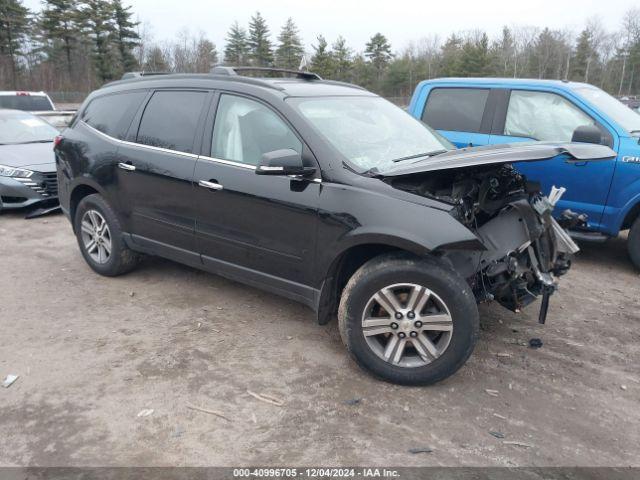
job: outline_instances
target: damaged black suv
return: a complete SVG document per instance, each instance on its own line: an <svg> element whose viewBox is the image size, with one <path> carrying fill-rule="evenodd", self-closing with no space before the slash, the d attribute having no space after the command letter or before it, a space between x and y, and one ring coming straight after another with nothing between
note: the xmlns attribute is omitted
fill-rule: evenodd
<svg viewBox="0 0 640 480"><path fill-rule="evenodd" d="M256 78L238 74L242 69L216 68L209 75L133 75L91 93L55 147L61 206L71 221L83 256L93 270L109 277L134 269L142 254L159 255L297 300L312 308L323 325L337 313L342 339L359 364L385 380L405 384L430 384L446 378L462 366L472 352L479 331L477 302L494 300L515 312L542 295L541 322L558 276L566 272L577 247L550 214L562 190L545 197L535 182L517 173L510 162L543 161L562 155L569 161L614 157L609 147L581 144L532 144L457 150L438 134L386 100L353 85L323 80L308 72L284 72L287 77ZM579 221L567 211L566 222Z"/></svg>

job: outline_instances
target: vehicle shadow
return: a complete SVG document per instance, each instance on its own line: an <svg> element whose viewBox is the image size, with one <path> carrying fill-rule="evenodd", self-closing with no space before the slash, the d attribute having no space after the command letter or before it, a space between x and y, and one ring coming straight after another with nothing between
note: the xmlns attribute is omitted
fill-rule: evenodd
<svg viewBox="0 0 640 480"><path fill-rule="evenodd" d="M610 239L603 243L581 242L579 244L581 251L575 256L576 265L585 264L597 267L601 267L605 266L610 270L614 269L626 272L632 274L636 274L640 273L633 265L627 251L627 232L617 237Z"/></svg>

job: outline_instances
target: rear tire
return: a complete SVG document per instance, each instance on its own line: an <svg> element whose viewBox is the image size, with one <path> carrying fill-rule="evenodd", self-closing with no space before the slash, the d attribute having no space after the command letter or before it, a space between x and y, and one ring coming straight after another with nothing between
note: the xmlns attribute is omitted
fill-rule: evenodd
<svg viewBox="0 0 640 480"><path fill-rule="evenodd" d="M105 276L117 276L128 272L135 268L140 260L141 256L127 247L124 241L121 226L115 213L103 197L98 194L92 194L83 198L77 206L74 221L74 229L81 252L85 260L94 271Z"/></svg>
<svg viewBox="0 0 640 480"><path fill-rule="evenodd" d="M640 269L640 215L632 225L628 235L627 244L628 252L634 266L638 269Z"/></svg>
<svg viewBox="0 0 640 480"><path fill-rule="evenodd" d="M408 385L427 385L441 381L456 372L471 355L479 334L479 316L475 298L467 282L438 258L420 258L399 253L381 255L369 261L357 270L346 285L341 297L338 318L341 337L347 348L360 366L382 379L394 383Z"/></svg>

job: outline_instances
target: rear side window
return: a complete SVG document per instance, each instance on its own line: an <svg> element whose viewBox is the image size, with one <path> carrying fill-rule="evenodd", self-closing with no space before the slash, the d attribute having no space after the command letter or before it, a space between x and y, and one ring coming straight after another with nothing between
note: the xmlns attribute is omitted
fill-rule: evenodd
<svg viewBox="0 0 640 480"><path fill-rule="evenodd" d="M193 153L193 147L195 132L202 109L205 103L206 93L193 91L159 91L154 93L143 114L137 136L137 143L189 153Z"/></svg>
<svg viewBox="0 0 640 480"><path fill-rule="evenodd" d="M31 95L24 94L22 95L0 95L0 108L7 109L12 109L26 111L52 111L53 109L51 103L46 96L40 95Z"/></svg>
<svg viewBox="0 0 640 480"><path fill-rule="evenodd" d="M480 130L485 107L489 93L489 89L456 88L436 88L430 92L423 114L422 120L434 129L478 133Z"/></svg>
<svg viewBox="0 0 640 480"><path fill-rule="evenodd" d="M130 124L140 104L146 95L144 91L132 92L114 94L96 98L92 100L82 113L82 120L92 127L112 137L119 139L124 139Z"/></svg>

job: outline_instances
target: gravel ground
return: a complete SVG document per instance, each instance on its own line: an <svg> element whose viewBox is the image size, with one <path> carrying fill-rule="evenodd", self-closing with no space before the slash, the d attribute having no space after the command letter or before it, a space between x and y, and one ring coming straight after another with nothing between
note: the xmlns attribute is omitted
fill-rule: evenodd
<svg viewBox="0 0 640 480"><path fill-rule="evenodd" d="M552 300L547 326L537 325L537 303L518 316L494 304L481 307L481 338L469 362L453 377L431 388L405 388L376 381L356 367L341 344L335 321L326 326L315 325L311 311L290 301L165 260L149 257L137 271L119 278L103 278L93 273L82 259L66 219L61 214L27 221L20 214L0 214L0 377L18 373L20 377L9 389L0 388L0 466L256 465L603 466L640 466L640 276L628 262L623 239L585 247ZM280 406L254 398L247 391L269 395L284 402ZM540 337L545 344L539 350L525 346L531 337ZM223 416L197 411L190 406L215 411ZM431 453L410 453L410 449L431 449ZM138 415L145 409L153 410L148 416Z"/></svg>

